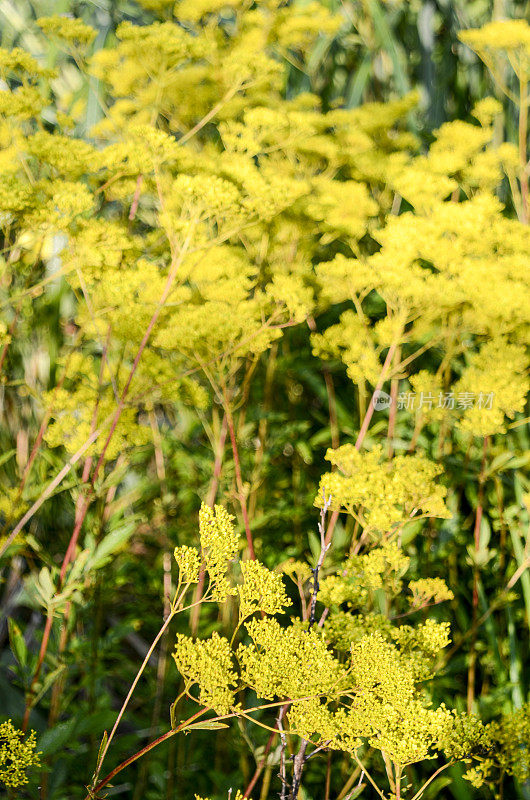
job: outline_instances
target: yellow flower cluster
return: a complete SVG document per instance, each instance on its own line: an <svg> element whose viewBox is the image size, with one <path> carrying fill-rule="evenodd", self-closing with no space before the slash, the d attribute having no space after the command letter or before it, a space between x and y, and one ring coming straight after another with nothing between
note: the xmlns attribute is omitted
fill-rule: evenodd
<svg viewBox="0 0 530 800"><path fill-rule="evenodd" d="M449 643L449 625L428 619L418 625L397 625L388 616L376 613L352 614L332 606L322 626L311 626L294 617L287 625L272 617L253 618L244 623L248 638L235 647L215 631L208 639L195 641L179 634L173 656L191 698L193 686L198 686L197 702L221 715L238 713L242 710L235 702L236 693L245 688L253 690L260 701L290 701L286 717L290 732L320 745L354 754L366 742L402 767L430 757L442 749L468 759L477 750L469 725L443 706L433 707L423 684L432 677L439 652ZM356 583L360 592L374 601L383 590L398 604L405 602L401 584L410 561L395 543L386 543L361 556L351 555L336 574L345 583ZM236 587L239 598L239 624L254 613L281 614L287 602L281 578L256 561L242 562L243 585ZM201 542L206 558L215 561L224 575L226 560L237 552L229 517L219 505L214 511L203 505L200 518ZM432 599L438 602L453 596L441 580L413 581L408 585L413 597L412 610ZM186 575L199 573L196 553L190 547L175 550L179 566ZM307 565L292 563L290 571L307 577ZM325 586L318 598L327 602Z"/></svg>
<svg viewBox="0 0 530 800"><path fill-rule="evenodd" d="M480 125L457 121L445 124L437 132L428 153L417 157L397 148L386 157L386 182L397 193L393 203L403 197L402 214L387 216L384 227L371 233L381 244L380 250L367 257L355 247L352 256L339 255L316 266L320 300L326 303L351 303L353 307L342 312L339 323L312 337L313 353L321 359L341 359L351 380L363 390L366 381L374 385L381 373L381 351L392 344L425 346L430 341L443 348L448 362L463 350L463 341L470 350L468 361L473 361L476 344L483 344L493 353L504 349L498 338L510 347L527 341L530 324L530 284L527 266L530 243L528 227L506 216L495 192L505 173L513 185L520 166L516 146L508 143L493 147L493 124L501 106L494 98L485 98L472 110ZM481 436L488 432L503 432L504 408L515 414L526 391L525 365L507 351L507 369L524 373L509 392L501 374L504 357L495 357L479 377L477 372L473 390L468 388L463 374L462 381L442 388L482 396L492 392L505 397L504 406L495 410L481 408L465 409L461 425ZM425 371L408 377L415 393L441 393L443 376ZM452 412L435 404L422 409L422 422L438 421ZM365 300L380 297L387 315L374 321L367 309L376 305ZM515 26L522 37L528 26L522 21ZM499 30L508 31L511 23L498 23ZM474 375L466 370L469 384Z"/></svg>
<svg viewBox="0 0 530 800"><path fill-rule="evenodd" d="M33 86L26 86L22 85L13 90L4 89L0 90L0 113L4 116L10 117L17 121L25 121L30 119L41 112L45 105L45 101L38 89Z"/></svg>
<svg viewBox="0 0 530 800"><path fill-rule="evenodd" d="M52 134L45 131L39 131L27 138L25 145L28 155L37 161L41 175L45 174L46 167L48 167L50 177L73 181L90 171L98 153L93 146L86 142L56 133Z"/></svg>
<svg viewBox="0 0 530 800"><path fill-rule="evenodd" d="M339 14L333 15L319 2L314 0L302 6L294 6L294 12L289 8L281 8L280 2L277 4L280 8L279 12L276 16L274 26L271 32L271 39L281 47L304 51L309 49L319 35L330 36L336 33L341 27L343 20Z"/></svg>
<svg viewBox="0 0 530 800"><path fill-rule="evenodd" d="M528 374L529 360L524 345L510 344L500 337L487 342L477 352L470 355L468 365L454 388L456 392L469 392L478 397L487 393L493 393L491 404L484 403L467 408L458 423L461 428L477 436L486 436L505 432L505 415L513 419L514 414L523 410L527 394L530 388L530 380Z"/></svg>
<svg viewBox="0 0 530 800"><path fill-rule="evenodd" d="M202 558L210 577L210 593L214 601L224 601L229 595L233 595L237 592L230 584L226 574L229 562L235 559L238 552L238 538L233 525L233 518L223 506L217 505L213 509L203 503L199 513L199 532Z"/></svg>
<svg viewBox="0 0 530 800"><path fill-rule="evenodd" d="M313 354L321 359L340 358L347 367L347 374L354 383L359 383L365 379L373 384L377 382L381 369L377 351L374 345L373 336L360 316L352 310L347 310L341 316L339 323L326 329L323 334L313 334L311 338L313 349Z"/></svg>
<svg viewBox="0 0 530 800"><path fill-rule="evenodd" d="M201 564L198 552L195 548L184 545L174 548L174 557L177 563L179 570L179 577L183 583L197 583L199 579L200 569Z"/></svg>
<svg viewBox="0 0 530 800"><path fill-rule="evenodd" d="M0 73L4 79L9 78L12 73L22 78L24 82L41 77L48 78L55 76L55 71L42 67L39 63L31 54L18 47L16 47L11 50L4 48L0 48Z"/></svg>
<svg viewBox="0 0 530 800"><path fill-rule="evenodd" d="M28 779L26 773L30 768L40 766L39 753L35 752L36 744L36 734L32 732L24 738L24 734L13 726L11 719L0 723L0 780L9 790L28 784Z"/></svg>
<svg viewBox="0 0 530 800"><path fill-rule="evenodd" d="M416 606L423 606L430 603L440 603L454 598L453 592L447 586L443 580L439 578L423 578L409 582L408 588L412 595L413 603Z"/></svg>
<svg viewBox="0 0 530 800"><path fill-rule="evenodd" d="M310 699L293 704L289 714L289 722L297 732L315 743L351 752L357 750L364 739L377 749L381 750L396 764L404 766L430 757L433 749L438 749L451 724L452 714L443 706L431 708L428 701L416 687L416 679L409 657L376 631L363 636L352 644L348 667L349 693L353 696L351 705L333 710L333 700Z"/></svg>
<svg viewBox="0 0 530 800"><path fill-rule="evenodd" d="M343 707L333 708L332 705L315 698L300 702L292 703L288 715L289 722L291 729L306 740L348 753L356 752L362 745L362 737L369 736L370 726L367 720L362 720L358 715Z"/></svg>
<svg viewBox="0 0 530 800"><path fill-rule="evenodd" d="M237 658L240 665L242 680L256 692L259 697L264 699L285 698L295 699L313 695L334 693L345 676L345 671L326 645L322 633L314 628L308 631L307 626L297 621L284 629L276 619L251 619L244 625L253 643L247 645L241 644L237 650Z"/></svg>
<svg viewBox="0 0 530 800"><path fill-rule="evenodd" d="M350 606L361 607L367 603L367 598L377 590L383 588L392 595L397 595L401 589L402 579L408 568L410 559L405 555L395 542L384 542L380 547L376 547L362 555L351 555L344 563L340 571L321 580L318 598L327 606L337 607L346 602Z"/></svg>
<svg viewBox="0 0 530 800"><path fill-rule="evenodd" d="M321 506L323 494L331 499L331 507L345 511L355 517L369 533L386 536L391 535L413 519L433 517L447 518L451 516L444 502L446 488L435 483L435 478L441 473L441 468L422 456L401 455L389 462L383 459L382 447L378 445L368 452L358 452L352 444L346 444L335 450L328 450L325 458L340 470L322 475L314 505Z"/></svg>
<svg viewBox="0 0 530 800"><path fill-rule="evenodd" d="M530 295L528 272L524 266L530 244L530 235L527 227L498 213L502 210L497 198L487 194L478 194L470 200L460 203L439 203L426 215L407 213L389 219L386 226L376 235L382 245L381 251L370 258L369 262L378 275L374 285L389 306L406 308L410 313L421 310L422 320L417 329L418 335L431 330L435 321L441 328L449 315L458 331L479 334L517 331L520 326L528 326L528 302ZM493 299L500 296L507 299L501 305ZM432 266L435 270L424 268L420 264Z"/></svg>
<svg viewBox="0 0 530 800"><path fill-rule="evenodd" d="M173 657L179 671L185 679L189 690L196 683L199 688L199 702L205 706L211 708L218 714L228 714L235 703L235 688L237 684L237 676L233 667L232 652L228 640L214 632L210 639L195 641L181 634L177 635L177 640Z"/></svg>
<svg viewBox="0 0 530 800"><path fill-rule="evenodd" d="M491 56L507 56L509 62L519 78L527 79L530 72L530 26L525 19L496 20L478 29L471 29L460 32L459 38L477 53L487 65L491 67Z"/></svg>
<svg viewBox="0 0 530 800"><path fill-rule="evenodd" d="M81 45L86 46L92 43L97 35L97 31L90 26L86 24L80 19L67 16L55 15L54 16L42 17L37 20L37 23L44 33L50 36L55 36L69 43L77 46Z"/></svg>
<svg viewBox="0 0 530 800"><path fill-rule="evenodd" d="M497 755L498 764L502 770L515 777L518 782L524 783L530 778L530 760L526 750L528 739L530 735L530 705L526 702L522 707L515 710L511 713L505 713L499 722L490 724L487 729L498 744Z"/></svg>
<svg viewBox="0 0 530 800"><path fill-rule="evenodd" d="M285 592L281 574L276 574L268 569L257 560L251 560L240 563L243 580L243 584L237 587L239 599L239 618L240 622L258 611L268 614L281 613L289 604L289 600Z"/></svg>
<svg viewBox="0 0 530 800"><path fill-rule="evenodd" d="M98 375L99 366L92 357L74 353L68 363L68 371L69 379L60 390L45 393L43 400L50 409L52 420L45 432L45 441L51 447L64 446L68 453L73 454L85 443L94 432L100 431L97 441L87 449L87 453L91 456L100 452L110 428L115 411L116 403L115 388L106 376L104 386L99 386ZM106 460L112 460L128 447L141 446L150 441L151 436L147 426L138 424L136 408L125 408L121 415L114 434L106 452Z"/></svg>
<svg viewBox="0 0 530 800"><path fill-rule="evenodd" d="M452 725L442 742L442 747L446 755L455 760L461 760L468 764L474 759L477 763L462 775L478 790L486 786L493 792L507 773L521 783L527 781L530 774L530 764L526 751L526 746L530 730L530 705L526 703L521 707L502 715L502 719L484 725L477 716L454 713Z"/></svg>

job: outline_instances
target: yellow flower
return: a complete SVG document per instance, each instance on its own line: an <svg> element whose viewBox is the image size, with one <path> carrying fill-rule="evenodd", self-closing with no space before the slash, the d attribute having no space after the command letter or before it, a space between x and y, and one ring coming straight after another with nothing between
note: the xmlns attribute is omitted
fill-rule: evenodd
<svg viewBox="0 0 530 800"><path fill-rule="evenodd" d="M0 724L0 780L10 790L29 783L26 771L32 767L40 766L39 753L35 753L36 741L36 735L33 731L24 738L22 731L15 729L10 719Z"/></svg>

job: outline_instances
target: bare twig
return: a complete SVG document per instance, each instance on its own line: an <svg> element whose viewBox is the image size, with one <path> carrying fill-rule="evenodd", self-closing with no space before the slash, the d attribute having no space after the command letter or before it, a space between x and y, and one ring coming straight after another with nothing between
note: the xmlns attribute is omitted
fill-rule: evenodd
<svg viewBox="0 0 530 800"><path fill-rule="evenodd" d="M310 631L316 620L315 612L319 587L319 576L326 554L331 544L326 539L326 516L330 506L332 498L330 494L328 498L323 491L323 504L321 510L318 528L320 536L321 549L317 563L315 567L312 571L313 577L313 582L311 600L309 608L308 631ZM305 755L309 743L307 739L302 739L298 751L293 760L293 778L290 796L290 800L297 800L301 782L303 770L306 762L310 756Z"/></svg>
<svg viewBox="0 0 530 800"><path fill-rule="evenodd" d="M308 744L308 740L302 739L298 753L295 755L293 765L293 781L290 796L290 800L297 800L300 787L303 770L307 758L305 754Z"/></svg>
<svg viewBox="0 0 530 800"><path fill-rule="evenodd" d="M312 571L313 577L313 583L309 617L309 630L315 622L315 614L317 598L319 587L319 574L322 567L325 556L330 546L331 542L326 542L326 516L330 506L332 498L331 494L327 499L324 491L323 494L323 505L321 509L320 518L318 528L320 536L321 548L319 558L315 567Z"/></svg>
<svg viewBox="0 0 530 800"><path fill-rule="evenodd" d="M283 725L283 717L286 710L286 706L282 706L277 719L277 725L281 741L280 762L280 772L279 776L281 781L281 789L280 800L286 800L287 796L286 764L285 759L285 755L287 744L287 740Z"/></svg>

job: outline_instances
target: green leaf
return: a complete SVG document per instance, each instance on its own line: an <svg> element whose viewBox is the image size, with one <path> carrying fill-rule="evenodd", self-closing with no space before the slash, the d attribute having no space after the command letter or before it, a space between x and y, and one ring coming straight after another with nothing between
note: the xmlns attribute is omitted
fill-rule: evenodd
<svg viewBox="0 0 530 800"><path fill-rule="evenodd" d="M23 667L27 664L27 650L24 638L20 629L16 622L12 618L8 618L8 629L11 648L14 656L18 663Z"/></svg>
<svg viewBox="0 0 530 800"><path fill-rule="evenodd" d="M484 514L481 519L480 529L479 536L479 549L483 550L487 549L491 536L491 529L488 520Z"/></svg>
<svg viewBox="0 0 530 800"><path fill-rule="evenodd" d="M229 727L227 724L215 721L203 721L205 722L200 722L187 726L187 730L215 730Z"/></svg>
<svg viewBox="0 0 530 800"><path fill-rule="evenodd" d="M501 453L493 459L486 471L486 475L490 475L506 466L506 464L511 460L513 453L505 451Z"/></svg>
<svg viewBox="0 0 530 800"><path fill-rule="evenodd" d="M53 728L44 732L44 734L39 738L37 749L45 756L53 754L57 752L71 740L78 720L74 717L67 721L59 724Z"/></svg>
<svg viewBox="0 0 530 800"><path fill-rule="evenodd" d="M15 455L16 451L15 449L8 451L0 456L0 466L2 465L12 458L13 455Z"/></svg>
<svg viewBox="0 0 530 800"><path fill-rule="evenodd" d="M38 579L35 582L35 588L39 595L40 595L42 604L47 608L51 603L55 593L55 588L50 571L47 567L43 567L40 571Z"/></svg>
<svg viewBox="0 0 530 800"><path fill-rule="evenodd" d="M354 789L348 796L350 800L354 800L360 796L368 784L362 783L357 786Z"/></svg>
<svg viewBox="0 0 530 800"><path fill-rule="evenodd" d="M372 57L370 53L366 53L360 65L352 77L346 96L346 108L353 108L358 106L361 102L365 91L368 85L372 69Z"/></svg>
<svg viewBox="0 0 530 800"><path fill-rule="evenodd" d="M125 544L129 540L135 529L138 521L135 517L133 520L127 522L109 533L100 543L88 563L90 569L99 569L109 562L114 554L118 552Z"/></svg>
<svg viewBox="0 0 530 800"><path fill-rule="evenodd" d="M378 0L368 0L368 6L371 13L375 31L381 45L391 58L394 69L394 77L398 90L404 95L410 91L410 84L402 63L396 40L388 21L387 16L383 11Z"/></svg>
<svg viewBox="0 0 530 800"><path fill-rule="evenodd" d="M108 740L108 735L106 730L105 729L102 739L98 752L97 763L97 768L99 769L101 765L102 756Z"/></svg>
<svg viewBox="0 0 530 800"><path fill-rule="evenodd" d="M31 705L32 708L36 706L40 701L41 699L66 669L66 664L61 664L61 665L46 675L40 689L33 699Z"/></svg>
<svg viewBox="0 0 530 800"><path fill-rule="evenodd" d="M518 567L520 567L526 560L525 551L518 534L513 528L513 526L510 526L510 535ZM527 623L530 627L530 575L528 569L526 569L521 576L520 581L523 593L527 619Z"/></svg>
<svg viewBox="0 0 530 800"><path fill-rule="evenodd" d="M170 706L170 721L171 727L173 730L177 728L176 711L177 700L175 700Z"/></svg>

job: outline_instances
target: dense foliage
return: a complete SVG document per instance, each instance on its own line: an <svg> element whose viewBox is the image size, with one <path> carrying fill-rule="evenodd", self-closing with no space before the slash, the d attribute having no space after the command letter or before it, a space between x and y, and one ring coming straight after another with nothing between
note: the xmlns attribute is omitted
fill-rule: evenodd
<svg viewBox="0 0 530 800"><path fill-rule="evenodd" d="M475 26L459 24L459 5L379 3L286 3L279 0L145 0L91 11L68 3L69 16L40 15L18 41L12 15L0 54L0 216L1 522L0 779L9 797L71 800L119 795L137 800L184 797L378 798L387 800L530 796L528 636L530 621L528 335L530 319L528 109L530 102L530 28L519 5L510 19L477 3ZM428 91L430 58L449 41L455 81L448 81L443 108ZM405 63L399 37L422 56ZM54 9L27 5L26 19Z"/></svg>

